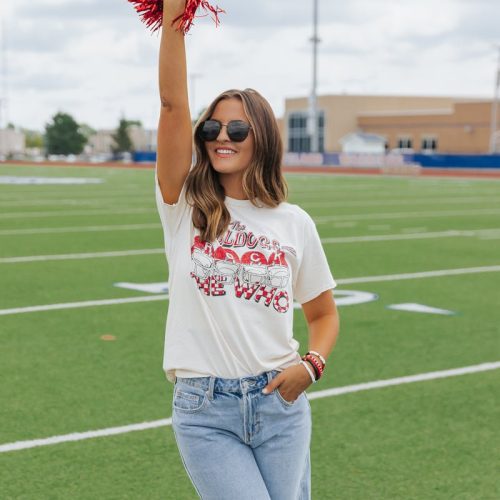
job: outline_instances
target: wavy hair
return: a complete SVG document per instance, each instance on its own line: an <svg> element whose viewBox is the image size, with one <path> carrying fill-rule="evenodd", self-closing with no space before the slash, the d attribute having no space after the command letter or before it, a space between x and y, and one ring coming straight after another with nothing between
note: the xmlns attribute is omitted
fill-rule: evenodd
<svg viewBox="0 0 500 500"><path fill-rule="evenodd" d="M204 241L211 242L224 234L230 224L230 214L224 202L225 191L219 180L219 174L212 166L204 143L198 136L198 130L202 123L213 115L216 105L223 99L237 98L241 100L247 118L252 127L254 135L254 152L251 162L244 171L242 181L243 191L254 206L276 207L288 198L288 186L281 169L283 153L283 145L277 122L271 107L267 100L255 90L249 88L242 90L233 89L220 93L200 117L194 128L194 141L196 160L186 179L186 199L193 208L192 222L194 226L200 230L200 236Z"/></svg>

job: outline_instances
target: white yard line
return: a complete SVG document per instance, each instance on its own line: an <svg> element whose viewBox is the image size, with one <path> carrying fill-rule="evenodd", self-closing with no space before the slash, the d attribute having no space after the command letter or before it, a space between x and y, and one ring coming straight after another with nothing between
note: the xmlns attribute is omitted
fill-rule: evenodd
<svg viewBox="0 0 500 500"><path fill-rule="evenodd" d="M0 230L0 236L5 235L43 234L90 232L113 231L125 231L151 229L157 229L161 228L161 224L159 223L136 224L120 225L92 226L80 226L45 228L8 229Z"/></svg>
<svg viewBox="0 0 500 500"><path fill-rule="evenodd" d="M397 386L405 384L427 381L490 371L500 369L500 362L488 362L480 364L452 369L423 373L407 376L379 380L358 384L310 392L306 392L308 400L318 399L369 390ZM105 437L168 426L172 424L172 418L158 420L91 431L79 432L45 438L7 443L0 445L0 453L15 451L63 443L72 442L101 437Z"/></svg>
<svg viewBox="0 0 500 500"><path fill-rule="evenodd" d="M95 300L76 302L54 304L33 306L19 308L5 309L0 310L0 316L44 311L55 310L81 308L87 307L102 306L129 303L143 302L165 300L169 297L167 294L161 294L157 295L152 295L136 297L113 299Z"/></svg>
<svg viewBox="0 0 500 500"><path fill-rule="evenodd" d="M82 216L91 216L95 215L100 216L128 214L141 213L156 213L158 209L154 208L141 207L135 208L120 208L120 209L104 207L98 210L90 210L70 211L66 210L58 211L47 211L43 212L39 211L31 212L18 212L4 213L0 214L0 218L6 218L11 219L16 218L59 217Z"/></svg>
<svg viewBox="0 0 500 500"><path fill-rule="evenodd" d="M306 201L299 203L301 206L314 207L347 207L380 206L394 206L414 204L452 204L496 202L500 202L499 196L455 197L446 198L441 196L434 198L430 197L422 198L411 198L407 197L398 199L393 197L390 199L370 199L356 201L350 200L343 200L336 199L336 194L332 192L332 197L336 201ZM39 199L29 199L17 200L9 202L5 201L0 202L0 207L51 205L57 206L61 205L78 206L111 206L110 201L103 198L97 198L95 199L82 200L68 199L49 199L45 200ZM16 217L20 212L16 212L11 214L1 214L2 217ZM125 198L129 200L128 194ZM145 197L141 194L141 198Z"/></svg>
<svg viewBox="0 0 500 500"><path fill-rule="evenodd" d="M313 218L316 223L324 223L339 220L345 220L396 219L416 218L439 217L475 216L478 215L493 215L500 214L500 208L498 209L479 209L475 210L439 211L429 211L405 212L383 213L356 214L340 215L317 216Z"/></svg>
<svg viewBox="0 0 500 500"><path fill-rule="evenodd" d="M79 200L77 199L35 199L31 198L13 199L10 201L0 201L0 207L34 206L43 205L74 205L78 206L97 205L116 205L112 200L108 200L104 197L100 198L92 198ZM123 197L123 202L128 202L131 196L127 195ZM137 199L132 201L138 201Z"/></svg>
<svg viewBox="0 0 500 500"><path fill-rule="evenodd" d="M362 242L392 241L455 237L468 237L495 238L500 236L500 228L493 228L489 229L455 230L432 232L422 232L399 234L393 234L362 236L340 237L324 238L320 240L324 244ZM6 257L0 258L0 264L25 263L39 261L48 261L97 258L120 257L139 255L160 254L164 252L164 248L156 248L154 249L145 249L80 253L26 256L18 257Z"/></svg>
<svg viewBox="0 0 500 500"><path fill-rule="evenodd" d="M48 261L82 259L117 257L121 257L139 255L162 254L165 252L165 248L157 248L155 249L143 249L119 251L97 252L48 255L27 256L21 257L14 257L0 258L0 264L15 263L22 263L40 261Z"/></svg>
<svg viewBox="0 0 500 500"><path fill-rule="evenodd" d="M469 268L450 269L410 273L361 277L338 279L335 281L340 285L345 284L378 282L428 278L443 276L447 276L493 272L500 272L500 265L479 267ZM0 316L5 315L9 315L65 309L113 305L127 303L165 300L169 297L166 293L152 296L144 296L114 299L94 300L88 301L41 305L24 307L5 309L0 309Z"/></svg>
<svg viewBox="0 0 500 500"><path fill-rule="evenodd" d="M361 214L355 214L331 216L317 216L313 218L317 224L326 223L332 221L352 220L389 219L400 219L420 217L445 217L464 216L487 215L493 215L500 214L500 209L484 209L480 210L454 211L422 212L424 211L414 212L381 213ZM155 224L149 224L116 225L100 226L92 226L41 228L11 229L6 229L0 230L0 236L5 235L38 234L68 233L73 232L89 232L100 231L153 229L161 226L159 223Z"/></svg>
<svg viewBox="0 0 500 500"><path fill-rule="evenodd" d="M400 280L415 279L430 278L442 276L448 276L468 274L473 274L489 272L500 272L500 265L494 265L492 266L488 266L468 268L462 268L430 271L411 273L394 274L392 275L352 278L340 279L335 280L339 284L367 283L372 282L395 281Z"/></svg>
<svg viewBox="0 0 500 500"><path fill-rule="evenodd" d="M426 239L455 237L482 237L495 236L500 234L500 228L494 228L490 229L456 230L432 232L421 232L398 234L375 235L359 236L322 238L321 241L326 244L337 243L365 242L388 241L405 240Z"/></svg>
<svg viewBox="0 0 500 500"><path fill-rule="evenodd" d="M440 197L435 199L429 198L412 199L406 198L396 199L394 198L382 200L375 199L360 201L340 201L322 201L324 202L313 201L309 202L305 201L299 204L308 207L352 207L375 206L394 206L416 204L426 204L430 205L476 203L491 203L493 202L500 203L500 196L490 198L484 197L454 197L446 198Z"/></svg>

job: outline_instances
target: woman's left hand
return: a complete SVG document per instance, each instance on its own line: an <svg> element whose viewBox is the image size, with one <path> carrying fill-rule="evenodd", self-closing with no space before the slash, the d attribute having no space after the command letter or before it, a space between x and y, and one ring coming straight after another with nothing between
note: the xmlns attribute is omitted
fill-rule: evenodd
<svg viewBox="0 0 500 500"><path fill-rule="evenodd" d="M311 378L305 367L300 362L299 364L291 366L285 369L274 378L269 383L263 390L263 394L270 394L275 388L279 387L280 394L287 402L294 402L304 390L312 384Z"/></svg>

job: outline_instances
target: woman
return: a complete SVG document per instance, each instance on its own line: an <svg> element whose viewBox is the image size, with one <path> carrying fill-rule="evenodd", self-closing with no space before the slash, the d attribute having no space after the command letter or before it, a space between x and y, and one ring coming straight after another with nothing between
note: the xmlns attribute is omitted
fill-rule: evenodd
<svg viewBox="0 0 500 500"><path fill-rule="evenodd" d="M282 145L277 124L268 102L254 89L226 91L216 98L197 123L194 134L196 161L192 168L192 133L188 100L184 35L172 27L170 22L183 12L186 0L165 0L159 66L161 108L158 132L158 151L155 175L157 204L165 236L165 247L169 270L170 301L167 318L163 368L169 381L175 384L172 405L172 427L183 463L197 493L205 500L289 500L310 498L310 465L311 409L304 390L319 378L338 335L339 319L331 290L336 286L312 218L302 209L286 202L287 186L281 171ZM293 338L293 299L301 304L308 324L310 353L303 360L297 350L300 344Z"/></svg>

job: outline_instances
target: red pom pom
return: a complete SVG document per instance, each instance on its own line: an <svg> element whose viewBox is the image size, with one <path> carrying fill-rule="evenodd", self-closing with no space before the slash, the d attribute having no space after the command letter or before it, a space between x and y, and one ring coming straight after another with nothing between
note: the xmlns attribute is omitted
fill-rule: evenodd
<svg viewBox="0 0 500 500"><path fill-rule="evenodd" d="M202 17L211 14L217 27L220 21L218 17L220 13L225 13L225 11L217 6L213 7L207 0L187 0L184 13L179 16L172 21L172 26L177 22L176 29L186 34L192 26L195 17ZM160 28L162 24L163 12L163 0L127 0L133 4L135 9L140 15L144 23L154 32ZM199 7L208 12L202 16L195 16L196 12Z"/></svg>

